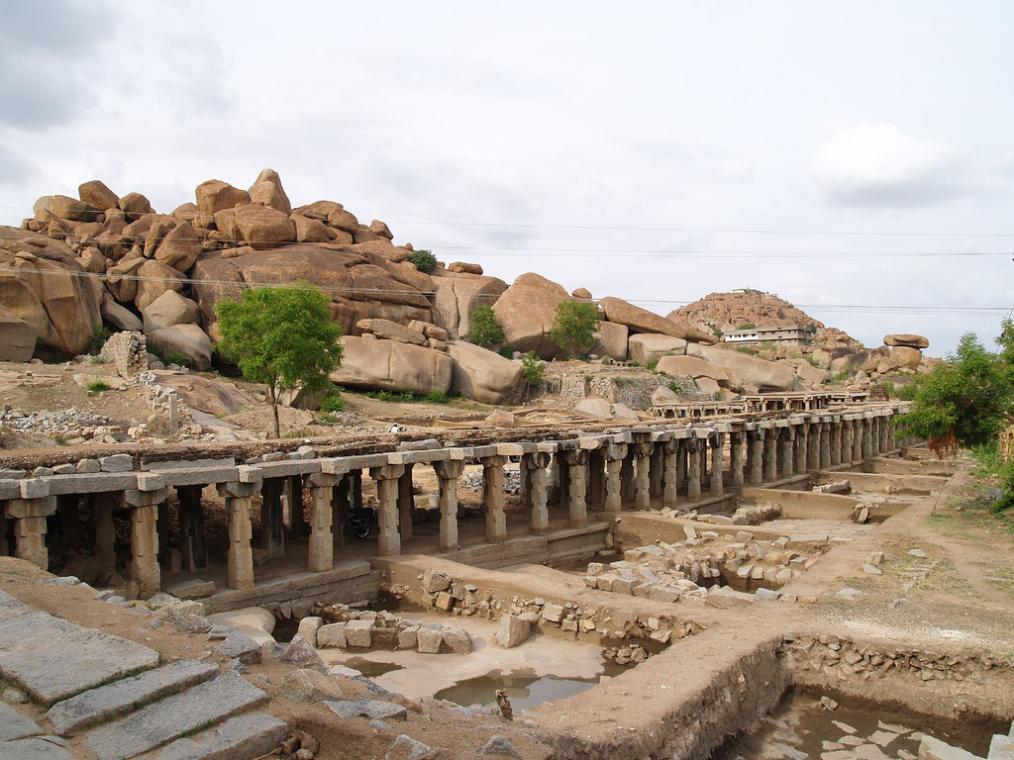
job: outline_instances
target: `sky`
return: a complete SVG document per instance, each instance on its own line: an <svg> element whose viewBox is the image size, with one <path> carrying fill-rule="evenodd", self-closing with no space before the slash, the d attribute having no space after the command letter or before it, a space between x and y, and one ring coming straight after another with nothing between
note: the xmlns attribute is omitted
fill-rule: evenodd
<svg viewBox="0 0 1014 760"><path fill-rule="evenodd" d="M118 193L143 192L161 212L194 199L194 186L213 177L247 188L263 167L277 170L294 205L335 199L365 221L388 221L397 242L432 249L442 261L472 261L509 282L529 270L600 297L619 296L662 314L712 292L748 287L776 293L873 347L887 332L917 332L930 338L930 355L946 355L968 330L990 345L1014 303L1014 106L1009 72L1014 71L1014 3L911 0L834 2L823 0L603 3L334 3L330 2L37 0L0 5L0 223L18 225L42 194L75 194L79 183L99 177Z"/></svg>

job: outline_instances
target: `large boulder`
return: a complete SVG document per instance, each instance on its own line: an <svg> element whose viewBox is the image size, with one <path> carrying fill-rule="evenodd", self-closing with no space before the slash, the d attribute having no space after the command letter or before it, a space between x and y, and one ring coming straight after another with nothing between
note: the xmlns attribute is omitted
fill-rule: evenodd
<svg viewBox="0 0 1014 760"><path fill-rule="evenodd" d="M775 392L797 390L798 382L793 367L782 363L765 360L737 351L699 344L689 344L687 348L688 355L697 356L722 367L729 373L730 381L733 389L738 391L756 389L762 392Z"/></svg>
<svg viewBox="0 0 1014 760"><path fill-rule="evenodd" d="M284 190L278 173L271 169L264 169L260 173L254 183L249 190L250 199L252 203L259 204L273 208L288 215L291 211L291 205L288 197Z"/></svg>
<svg viewBox="0 0 1014 760"><path fill-rule="evenodd" d="M448 352L454 361L451 391L483 403L496 404L511 403L517 399L523 384L520 363L505 358L497 353L464 341L456 341L449 345Z"/></svg>
<svg viewBox="0 0 1014 760"><path fill-rule="evenodd" d="M142 313L144 328L146 332L165 327L169 327L180 324L194 324L198 322L200 314L199 306L192 300L184 297L172 290L167 290L144 309Z"/></svg>
<svg viewBox="0 0 1014 760"><path fill-rule="evenodd" d="M350 387L413 393L424 396L433 391L449 392L452 382L454 361L447 354L427 348L405 343L366 337L348 336L343 339L343 357L341 367L331 374L331 379L337 384Z"/></svg>
<svg viewBox="0 0 1014 760"><path fill-rule="evenodd" d="M681 321L664 317L614 297L607 297L599 300L599 307L604 313L607 321L626 325L634 333L655 333L697 342L714 343L715 337L702 332Z"/></svg>
<svg viewBox="0 0 1014 760"><path fill-rule="evenodd" d="M101 315L105 321L120 331L141 332L143 328L142 322L132 311L118 303L107 290L103 292L100 307Z"/></svg>
<svg viewBox="0 0 1014 760"><path fill-rule="evenodd" d="M667 334L649 333L642 333L630 336L628 353L631 361L646 366L656 363L666 355L675 354L684 354L688 342L682 338L673 337Z"/></svg>
<svg viewBox="0 0 1014 760"><path fill-rule="evenodd" d="M290 217L294 225L297 242L318 243L329 242L337 238L337 232L327 226L321 220L293 212Z"/></svg>
<svg viewBox="0 0 1014 760"><path fill-rule="evenodd" d="M359 335L359 320L370 318L387 319L404 325L413 320L433 322L432 307L424 292L404 282L410 278L403 268L378 256L374 259L347 249L307 244L295 244L264 251L253 251L234 258L223 258L223 251L212 251L201 256L191 273L195 296L202 312L202 323L213 337L216 333L214 305L221 299L235 299L247 282L280 285L305 280L319 286L332 301L329 306L333 321L340 325L345 335ZM419 272L413 272L424 286L431 281Z"/></svg>
<svg viewBox="0 0 1014 760"><path fill-rule="evenodd" d="M690 377L696 380L700 378L709 378L723 385L730 385L730 376L722 366L695 356L671 355L662 357L657 364L657 371L676 377Z"/></svg>
<svg viewBox="0 0 1014 760"><path fill-rule="evenodd" d="M0 304L35 330L38 344L73 356L90 350L93 328L101 323L100 305L102 294L102 283L93 277L82 276L85 271L71 250L63 243L47 237L8 227L0 227Z"/></svg>
<svg viewBox="0 0 1014 760"><path fill-rule="evenodd" d="M37 337L35 328L4 307L0 305L0 361L25 363L31 359L35 349Z"/></svg>
<svg viewBox="0 0 1014 760"><path fill-rule="evenodd" d="M357 322L357 327L364 333L371 333L381 338L419 345L427 345L427 338L421 331L387 319L364 319Z"/></svg>
<svg viewBox="0 0 1014 760"><path fill-rule="evenodd" d="M157 349L163 356L168 358L173 354L178 354L185 357L187 364L192 368L200 370L206 369L210 366L212 353L212 345L208 335L195 324L177 324L171 326L154 329L146 333L147 344Z"/></svg>
<svg viewBox="0 0 1014 760"><path fill-rule="evenodd" d="M84 201L61 195L44 196L36 201L33 207L36 219L40 221L46 221L54 217L62 220L88 222L94 222L101 210Z"/></svg>
<svg viewBox="0 0 1014 760"><path fill-rule="evenodd" d="M194 265L202 250L202 238L199 232L188 222L183 222L169 230L155 251L154 256L156 260L181 272L186 272Z"/></svg>
<svg viewBox="0 0 1014 760"><path fill-rule="evenodd" d="M97 209L105 210L118 208L120 198L100 180L92 180L81 184L78 189L80 200L85 203Z"/></svg>
<svg viewBox="0 0 1014 760"><path fill-rule="evenodd" d="M270 248L280 244L295 241L295 226L286 213L267 206L252 203L231 209L235 227L240 240L257 249ZM216 224L219 219L216 214Z"/></svg>
<svg viewBox="0 0 1014 760"><path fill-rule="evenodd" d="M164 293L168 290L181 291L184 286L184 275L172 267L154 260L145 260L136 270L136 294L133 299L137 310L142 311Z"/></svg>
<svg viewBox="0 0 1014 760"><path fill-rule="evenodd" d="M510 287L501 295L493 306L494 313L504 332L506 343L516 350L524 353L534 352L544 359L551 359L561 355L561 350L550 337L557 307L564 301L572 299L563 287L535 273L527 273L518 277Z"/></svg>
<svg viewBox="0 0 1014 760"><path fill-rule="evenodd" d="M341 230L350 234L354 234L359 228L359 223L357 218L350 212L344 209L341 204L334 204L334 207L329 210L326 217L328 225L336 229Z"/></svg>
<svg viewBox="0 0 1014 760"><path fill-rule="evenodd" d="M119 207L130 221L135 221L144 215L153 213L153 209L147 197L140 193L134 192L130 192L120 198L119 203Z"/></svg>
<svg viewBox="0 0 1014 760"><path fill-rule="evenodd" d="M590 353L600 356L606 356L619 361L626 360L628 352L628 339L629 329L624 325L600 320L595 335L597 342Z"/></svg>
<svg viewBox="0 0 1014 760"><path fill-rule="evenodd" d="M891 347L908 347L916 349L923 349L928 348L929 342L927 338L923 336L915 334L889 334L884 337L884 345Z"/></svg>
<svg viewBox="0 0 1014 760"><path fill-rule="evenodd" d="M465 273L456 273L437 268L431 275L435 291L434 303L437 323L446 330L452 338L467 338L471 330L471 314L480 305L492 306L507 289L507 284L499 278Z"/></svg>
<svg viewBox="0 0 1014 760"><path fill-rule="evenodd" d="M922 352L917 348L904 345L896 345L890 349L890 357L896 366L914 370L919 368L923 357Z"/></svg>
<svg viewBox="0 0 1014 760"><path fill-rule="evenodd" d="M805 385L812 387L822 385L829 379L830 375L828 370L813 366L805 360L801 359L795 362L796 374Z"/></svg>
<svg viewBox="0 0 1014 760"><path fill-rule="evenodd" d="M195 192L197 205L199 213L205 215L212 215L220 211L251 202L249 193L220 180L213 179L204 182L197 186Z"/></svg>

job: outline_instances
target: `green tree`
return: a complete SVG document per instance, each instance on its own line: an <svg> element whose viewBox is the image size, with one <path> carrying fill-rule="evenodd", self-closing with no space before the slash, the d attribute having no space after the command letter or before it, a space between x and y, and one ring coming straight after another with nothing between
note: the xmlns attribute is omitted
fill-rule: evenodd
<svg viewBox="0 0 1014 760"><path fill-rule="evenodd" d="M545 372L545 363L540 360L534 352L528 352L522 359L522 374L530 387L535 387L541 384L544 378Z"/></svg>
<svg viewBox="0 0 1014 760"><path fill-rule="evenodd" d="M595 335L598 328L598 308L594 303L574 301L562 301L557 308L550 336L554 343L570 357L574 357L586 354L597 342Z"/></svg>
<svg viewBox="0 0 1014 760"><path fill-rule="evenodd" d="M284 391L301 389L312 390L329 387L328 375L342 362L341 329L331 321L327 298L318 288L305 281L289 287L264 287L244 290L240 299L219 302L216 307L222 339L217 347L223 356L235 362L246 379L266 386L268 399L272 407L275 437L280 437L278 406L279 395Z"/></svg>
<svg viewBox="0 0 1014 760"><path fill-rule="evenodd" d="M495 349L503 345L505 340L503 329L497 321L492 306L483 304L476 307L471 313L471 329L469 335L469 341L476 345L490 349Z"/></svg>
<svg viewBox="0 0 1014 760"><path fill-rule="evenodd" d="M408 260L414 264L418 271L426 273L432 272L436 268L437 260L430 250L422 249L415 251L409 255Z"/></svg>
<svg viewBox="0 0 1014 760"><path fill-rule="evenodd" d="M1005 364L1002 353L998 355L988 352L978 341L973 333L962 336L955 355L946 363L939 365L929 374L917 380L911 412L902 417L899 424L901 431L926 439L949 439L952 435L959 446L968 447L986 444L994 439L1011 410L1014 391L1009 366Z"/></svg>

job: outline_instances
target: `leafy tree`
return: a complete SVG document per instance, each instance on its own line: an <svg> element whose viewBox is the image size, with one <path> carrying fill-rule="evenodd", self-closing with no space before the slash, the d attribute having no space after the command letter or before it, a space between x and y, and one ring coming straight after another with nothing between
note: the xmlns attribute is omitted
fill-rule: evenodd
<svg viewBox="0 0 1014 760"><path fill-rule="evenodd" d="M313 390L330 386L328 375L342 362L341 329L330 320L327 297L317 288L306 281L290 287L264 287L244 290L240 299L219 302L216 307L222 339L217 348L224 356L236 362L244 377L251 382L264 384L272 407L275 437L280 436L278 405L279 396L283 391L300 389Z"/></svg>
<svg viewBox="0 0 1014 760"><path fill-rule="evenodd" d="M586 354L597 342L595 334L598 328L598 308L593 302L563 301L557 307L550 337L568 356L573 357Z"/></svg>
<svg viewBox="0 0 1014 760"><path fill-rule="evenodd" d="M1001 356L990 353L978 341L974 334L968 333L961 337L955 356L917 381L912 408L909 414L902 417L899 424L902 431L932 441L953 439L959 446L968 447L987 444L996 436L1011 410L1014 393L1010 369Z"/></svg>
<svg viewBox="0 0 1014 760"><path fill-rule="evenodd" d="M408 260L412 262L416 267L418 271L426 273L432 272L436 268L437 260L433 253L429 250L423 249L415 251L409 255Z"/></svg>
<svg viewBox="0 0 1014 760"><path fill-rule="evenodd" d="M503 345L505 340L503 329L497 321L494 311L490 305L483 304L476 307L471 313L471 329L469 335L469 341L476 345L490 349L494 349Z"/></svg>

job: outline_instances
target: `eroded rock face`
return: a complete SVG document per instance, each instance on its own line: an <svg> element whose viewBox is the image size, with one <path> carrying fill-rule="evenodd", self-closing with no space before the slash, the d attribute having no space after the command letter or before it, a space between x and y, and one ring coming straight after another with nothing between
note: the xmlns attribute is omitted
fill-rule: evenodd
<svg viewBox="0 0 1014 760"><path fill-rule="evenodd" d="M514 403L519 397L523 383L520 363L505 358L497 353L467 342L458 341L448 345L448 352L454 361L452 386L451 390L464 396L484 403L495 404Z"/></svg>
<svg viewBox="0 0 1014 760"><path fill-rule="evenodd" d="M169 357L173 354L179 354L185 357L189 366L195 369L207 369L210 365L212 353L212 345L208 336L196 324L177 324L151 330L146 333L148 346L153 346L164 356Z"/></svg>
<svg viewBox="0 0 1014 760"><path fill-rule="evenodd" d="M629 359L645 366L658 362L665 356L671 354L684 354L686 350L687 340L664 334L650 333L632 335L629 341Z"/></svg>
<svg viewBox="0 0 1014 760"><path fill-rule="evenodd" d="M109 209L115 209L119 207L119 197L100 180L92 180L81 184L78 189L80 200L85 203L95 208L104 210Z"/></svg>
<svg viewBox="0 0 1014 760"><path fill-rule="evenodd" d="M736 391L757 389L763 392L796 390L798 383L796 375L791 366L781 363L769 361L736 351L698 344L689 344L687 348L688 355L697 356L722 367L728 372L732 388Z"/></svg>
<svg viewBox="0 0 1014 760"><path fill-rule="evenodd" d="M86 272L70 249L61 242L13 228L0 227L0 304L16 317L25 322L35 331L39 345L46 346L72 356L90 349L93 325L102 324L100 309L103 286L98 280L81 275Z"/></svg>
<svg viewBox="0 0 1014 760"><path fill-rule="evenodd" d="M291 204L287 195L284 190L278 173L271 169L264 169L260 173L254 183L249 190L250 199L252 203L264 205L286 214L291 213Z"/></svg>
<svg viewBox="0 0 1014 760"><path fill-rule="evenodd" d="M626 325L631 332L661 334L696 342L715 343L714 336L695 329L680 318L666 318L617 298L607 297L599 300L599 306L605 314L607 321Z"/></svg>
<svg viewBox="0 0 1014 760"><path fill-rule="evenodd" d="M922 361L922 352L917 348L905 345L896 345L890 349L890 357L894 364L897 366L913 370L918 369Z"/></svg>
<svg viewBox="0 0 1014 760"><path fill-rule="evenodd" d="M628 357L628 341L629 329L624 325L610 322L600 321L596 333L597 342L590 353L600 356L606 356L619 361L625 361Z"/></svg>
<svg viewBox="0 0 1014 760"><path fill-rule="evenodd" d="M723 366L695 356L688 356L675 355L671 356L663 356L658 362L657 371L677 377L690 377L696 380L700 378L709 378L722 385L730 385L730 379L729 374Z"/></svg>
<svg viewBox="0 0 1014 760"><path fill-rule="evenodd" d="M37 336L35 328L4 307L0 306L0 361L15 362L26 362L31 359L35 349Z"/></svg>
<svg viewBox="0 0 1014 760"><path fill-rule="evenodd" d="M343 355L342 366L330 376L333 382L343 386L387 390L425 395L433 391L450 392L453 373L453 360L445 353L421 346L374 338L349 336L343 339Z"/></svg>
<svg viewBox="0 0 1014 760"><path fill-rule="evenodd" d="M467 338L472 328L471 315L479 305L493 306L497 300L507 289L507 284L499 278L465 273L458 273L437 269L432 275L431 279L436 293L434 300L437 323L447 331L451 338Z"/></svg>
<svg viewBox="0 0 1014 760"><path fill-rule="evenodd" d="M499 298L492 307L497 319L503 330L507 344L524 353L531 351L544 359L551 359L561 355L561 350L549 336L555 317L556 309L563 301L572 299L563 287L535 273L527 273L518 277L515 281Z"/></svg>
<svg viewBox="0 0 1014 760"><path fill-rule="evenodd" d="M198 213L212 215L219 211L232 208L238 205L251 203L249 193L220 180L215 179L199 184L195 191Z"/></svg>

